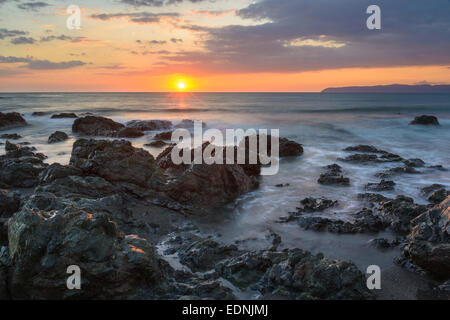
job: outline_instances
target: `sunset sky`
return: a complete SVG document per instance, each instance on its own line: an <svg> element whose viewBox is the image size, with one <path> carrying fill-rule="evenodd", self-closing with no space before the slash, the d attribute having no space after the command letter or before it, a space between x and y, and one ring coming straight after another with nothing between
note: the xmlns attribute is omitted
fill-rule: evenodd
<svg viewBox="0 0 450 320"><path fill-rule="evenodd" d="M181 80L189 91L295 91L312 92L335 86L390 84L394 83L413 84L423 83L450 84L450 0L255 0L96 0L92 1L72 0L0 0L0 91L177 91L177 85ZM366 26L366 8L373 3L381 7L382 30L368 30ZM69 5L78 5L81 9L81 30L69 30L65 24L69 16L65 11Z"/></svg>

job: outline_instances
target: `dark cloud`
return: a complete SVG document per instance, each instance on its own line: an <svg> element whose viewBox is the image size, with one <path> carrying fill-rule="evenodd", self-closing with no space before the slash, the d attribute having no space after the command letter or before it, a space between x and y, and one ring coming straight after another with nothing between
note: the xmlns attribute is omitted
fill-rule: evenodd
<svg viewBox="0 0 450 320"><path fill-rule="evenodd" d="M40 42L48 42L56 40L74 42L79 42L87 38L83 37L74 37L63 35L58 36L52 35L51 36L47 36L43 37L40 38Z"/></svg>
<svg viewBox="0 0 450 320"><path fill-rule="evenodd" d="M180 43L184 41L181 39L176 38L172 38L169 40L173 43Z"/></svg>
<svg viewBox="0 0 450 320"><path fill-rule="evenodd" d="M215 28L184 25L179 28L202 32L207 36L204 46L205 51L180 52L176 55L166 57L167 61L187 63L191 66L218 72L295 72L335 68L358 67L382 67L408 65L448 65L450 61L450 2L446 0L423 1L419 0L291 0L262 0L236 12L241 17L257 25L238 25ZM382 30L369 30L366 26L366 8L374 3L381 7Z"/></svg>
<svg viewBox="0 0 450 320"><path fill-rule="evenodd" d="M50 4L43 2L28 2L17 5L19 6L17 7L24 10L34 11L38 11L40 9L45 7L50 6Z"/></svg>
<svg viewBox="0 0 450 320"><path fill-rule="evenodd" d="M68 69L80 66L86 65L88 63L81 61L77 60L58 62L54 62L47 60L43 60L35 59L32 57L26 57L0 56L0 63L8 64L15 63L24 63L24 67L29 69L42 70L55 70Z"/></svg>
<svg viewBox="0 0 450 320"><path fill-rule="evenodd" d="M27 44L33 44L35 43L35 39L30 37L19 37L11 40L11 43L16 45Z"/></svg>
<svg viewBox="0 0 450 320"><path fill-rule="evenodd" d="M0 38L1 40L6 38L8 37L12 37L25 35L28 33L23 31L17 30L9 30L4 28L0 28Z"/></svg>
<svg viewBox="0 0 450 320"><path fill-rule="evenodd" d="M128 18L130 22L142 24L151 23L155 23L159 22L163 18L174 18L179 17L179 13L160 13L138 12L133 13L111 13L93 14L90 16L91 18L105 21L114 19L123 18Z"/></svg>

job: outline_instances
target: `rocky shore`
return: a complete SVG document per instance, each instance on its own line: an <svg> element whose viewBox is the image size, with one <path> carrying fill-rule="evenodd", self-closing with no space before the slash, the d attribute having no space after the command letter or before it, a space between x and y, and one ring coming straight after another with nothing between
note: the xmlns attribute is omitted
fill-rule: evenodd
<svg viewBox="0 0 450 320"><path fill-rule="evenodd" d="M14 136L5 137L5 154L0 157L0 299L240 299L244 291L256 299L374 299L377 295L366 288L366 277L353 262L332 259L297 248L285 248L279 235L270 231L271 245L265 249L251 250L221 242L219 238L201 233L197 223L206 217L217 214L220 208L241 196L258 188L262 164L207 164L175 165L169 154L176 146L170 143L170 130L179 127L192 127L192 120L184 120L178 125L162 120L136 120L123 124L107 118L92 115L58 114L53 119L73 118L72 133L76 137L68 165L45 163L46 156L31 146L13 143ZM415 272L422 272L439 284L436 288L444 297L449 291L444 282L450 280L450 196L444 185L434 184L421 190L429 205L418 204L403 194L391 199L375 192L395 189L395 176L402 174L420 174L420 168L443 171L447 168L433 168L420 159L408 159L370 145L359 145L346 148L348 155L325 167L316 183L347 188L352 185L352 179L345 167L346 163L395 165L375 175L381 179L378 183L368 183L358 196L362 206L349 221L334 218L331 213L340 201L324 198L304 198L296 212L292 212L278 222L296 224L300 228L321 232L344 234L366 233L373 234L389 229L398 236L397 240L375 239L374 243L381 248L401 247L401 255L396 258L398 264ZM158 131L155 141L162 147L167 146L156 158L144 149L134 147L131 142L122 138L141 137L146 131ZM282 137L280 144L280 157L301 157L304 151L301 144ZM67 268L75 264L82 269L82 290L67 290ZM21 114L0 114L0 124L8 128L27 125ZM49 137L48 143L58 143L69 139L65 132L57 131Z"/></svg>

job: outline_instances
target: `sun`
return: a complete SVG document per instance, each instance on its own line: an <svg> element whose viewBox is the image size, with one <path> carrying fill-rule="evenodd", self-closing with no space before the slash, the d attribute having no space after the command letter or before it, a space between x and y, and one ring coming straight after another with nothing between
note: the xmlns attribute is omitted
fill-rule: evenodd
<svg viewBox="0 0 450 320"><path fill-rule="evenodd" d="M184 90L186 87L185 83L181 81L180 80L177 84L177 88L180 90Z"/></svg>

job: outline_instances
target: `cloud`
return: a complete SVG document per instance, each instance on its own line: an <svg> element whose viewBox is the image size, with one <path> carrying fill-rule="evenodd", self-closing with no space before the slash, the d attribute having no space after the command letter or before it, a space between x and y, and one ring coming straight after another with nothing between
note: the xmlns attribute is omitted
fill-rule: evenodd
<svg viewBox="0 0 450 320"><path fill-rule="evenodd" d="M25 35L28 33L23 31L17 30L9 30L4 28L0 28L0 39L2 40L8 37L13 37L18 36ZM1 2L1 0L0 0L0 4Z"/></svg>
<svg viewBox="0 0 450 320"><path fill-rule="evenodd" d="M160 22L162 18L178 18L180 14L171 12L167 13L159 13L139 12L134 13L110 13L94 14L90 15L91 18L99 20L106 21L114 19L124 18L128 18L130 22L141 24L155 23Z"/></svg>
<svg viewBox="0 0 450 320"><path fill-rule="evenodd" d="M47 36L43 37L40 38L40 42L48 42L56 40L73 42L74 43L82 41L87 38L83 37L74 37L63 35L58 36L52 35L51 36Z"/></svg>
<svg viewBox="0 0 450 320"><path fill-rule="evenodd" d="M172 38L169 40L173 43L179 43L183 42L183 39L173 38Z"/></svg>
<svg viewBox="0 0 450 320"><path fill-rule="evenodd" d="M77 60L58 62L54 62L47 60L34 59L34 58L29 56L27 57L0 56L0 63L8 64L19 63L24 63L24 68L32 69L37 70L55 70L68 69L80 66L86 65L88 63L81 61Z"/></svg>
<svg viewBox="0 0 450 320"><path fill-rule="evenodd" d="M183 2L198 3L208 1L206 0L120 0L120 2L137 7L143 6L150 7L159 7L167 5L178 4Z"/></svg>
<svg viewBox="0 0 450 320"><path fill-rule="evenodd" d="M43 2L26 2L28 3L23 3L18 5L18 8L25 10L33 11L37 11L42 8L49 6L51 6L47 3Z"/></svg>
<svg viewBox="0 0 450 320"><path fill-rule="evenodd" d="M33 44L35 43L35 39L30 37L19 37L11 40L11 43L16 45L27 44Z"/></svg>
<svg viewBox="0 0 450 320"><path fill-rule="evenodd" d="M191 25L180 25L176 27L189 30L204 32L203 50L183 51L164 59L171 62L183 63L192 68L210 72L236 73L251 72L298 72L316 70L361 67L379 67L425 65L448 65L450 61L450 18L450 6L448 0L436 0L429 2L418 0L376 0L381 9L382 30L369 30L366 26L366 9L374 0L260 0L238 11L236 15L249 22L244 25L232 25L214 28Z"/></svg>

